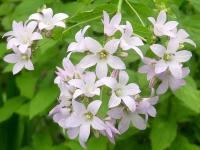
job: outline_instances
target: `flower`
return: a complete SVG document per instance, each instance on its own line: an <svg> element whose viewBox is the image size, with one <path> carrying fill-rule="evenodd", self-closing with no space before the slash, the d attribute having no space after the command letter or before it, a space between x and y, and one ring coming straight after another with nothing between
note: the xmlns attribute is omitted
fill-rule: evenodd
<svg viewBox="0 0 200 150"><path fill-rule="evenodd" d="M178 32L176 28L174 31L176 36L170 39L173 40L177 41L181 44L186 43L188 43L194 46L195 47L196 47L196 43L195 45L194 41L193 41L187 37L189 37L189 34L183 29L179 29Z"/></svg>
<svg viewBox="0 0 200 150"><path fill-rule="evenodd" d="M59 67L57 67L57 71L56 72L57 76L54 81L54 83L59 84L64 82L65 83L74 78L80 78L82 75L83 70L78 66L76 65L75 67L69 59L70 58L66 57L63 60L62 65L63 63L63 69Z"/></svg>
<svg viewBox="0 0 200 150"><path fill-rule="evenodd" d="M144 114L147 122L148 119L148 116L155 117L156 115L156 109L154 107L155 103L156 105L159 99L159 97L157 96L152 96L154 97L142 98L141 102L140 100L137 106L137 109L140 114Z"/></svg>
<svg viewBox="0 0 200 150"><path fill-rule="evenodd" d="M109 117L105 118L105 123L106 129L99 132L102 134L108 137L108 138L114 145L115 141L115 137L118 133L119 134L121 133L116 129L114 125L115 125L116 121L113 119Z"/></svg>
<svg viewBox="0 0 200 150"><path fill-rule="evenodd" d="M33 21L29 22L30 23L25 23L21 22L17 23L16 21L13 21L12 27L12 31L5 33L3 37L5 36L8 37L7 40L8 41L7 46L8 49L12 49L14 47L18 47L20 51L20 52L25 53L31 45L32 45L33 41L42 39L41 33L33 31L35 30L37 26L37 22Z"/></svg>
<svg viewBox="0 0 200 150"><path fill-rule="evenodd" d="M155 64L158 62L154 59L148 58L149 57L145 57L144 56L143 61L145 64L145 65L140 67L138 71L141 73L146 73L147 75L147 80L149 80L153 79L154 76L156 76L155 69Z"/></svg>
<svg viewBox="0 0 200 150"><path fill-rule="evenodd" d="M136 36L132 36L133 32L133 29L131 23L127 21L123 31L122 34L121 38L120 39L120 47L124 50L132 49L135 50L138 55L142 58L143 58L143 54L141 50L137 47L140 46L144 45L143 41L138 37Z"/></svg>
<svg viewBox="0 0 200 150"><path fill-rule="evenodd" d="M75 36L75 38L76 42L72 42L68 47L68 51L71 52L85 52L87 49L85 43L85 39L84 35L86 31L87 31L90 26L88 25L86 26L82 29L77 32Z"/></svg>
<svg viewBox="0 0 200 150"><path fill-rule="evenodd" d="M102 102L99 100L95 100L88 105L87 108L81 103L75 101L74 100L72 104L73 106L73 112L69 118L70 119L66 120L66 126L70 128L75 128L80 127L79 132L79 141L82 146L85 147L85 141L86 143L88 139L90 134L90 129L91 127L96 130L105 130L105 125L103 121L99 118L96 115L100 107Z"/></svg>
<svg viewBox="0 0 200 150"><path fill-rule="evenodd" d="M127 84L129 79L129 78L128 74L124 71L120 71L119 74L119 80L118 82L115 78L109 77L102 78L100 81L102 85L103 84L111 88L112 90L112 94L109 101L109 108L112 108L118 106L123 102L128 108L131 111L135 111L136 107L136 105L135 100L131 97L141 92L138 85L134 83Z"/></svg>
<svg viewBox="0 0 200 150"><path fill-rule="evenodd" d="M165 71L169 68L170 71L175 78L181 78L182 76L182 62L186 62L192 57L192 53L186 50L177 51L179 47L179 45L176 41L172 40L170 40L168 44L167 49L163 46L159 44L154 44L151 46L150 47L153 52L158 56L161 58L155 65L155 73L157 74L161 73Z"/></svg>
<svg viewBox="0 0 200 150"><path fill-rule="evenodd" d="M54 15L53 14L53 10L50 8L46 8L42 10L41 13L36 13L32 14L29 18L29 20L34 20L38 21L38 25L40 30L44 30L43 29L47 30L51 30L56 26L57 26L65 28L66 26L64 22L65 19L68 18L68 15L64 13L58 13Z"/></svg>
<svg viewBox="0 0 200 150"><path fill-rule="evenodd" d="M146 120L142 117L141 117L137 111L132 112L128 110L123 108L124 107L116 107L112 109L108 111L108 113L110 117L116 119L120 119L118 127L118 131L119 129L120 133L123 133L127 131L131 123L133 123L131 124L137 128L137 129L144 130L146 127Z"/></svg>
<svg viewBox="0 0 200 150"><path fill-rule="evenodd" d="M182 79L188 75L190 71L188 67L184 68L182 68L182 71L183 73L180 79L179 77L178 79L173 76L169 71L166 71L158 76L158 77L161 81L161 83L158 87L156 92L157 92L158 95L163 94L168 90L169 87L172 91L178 90L177 89L179 88L184 85L185 85L185 81L186 80Z"/></svg>
<svg viewBox="0 0 200 150"><path fill-rule="evenodd" d="M53 116L52 117L54 121L55 122L56 122L63 128L65 128L65 123L66 119L70 116L72 110L71 109L71 104L72 104L71 100L63 96L60 96L59 99L59 104L54 107L49 113L49 116Z"/></svg>
<svg viewBox="0 0 200 150"><path fill-rule="evenodd" d="M73 99L75 99L81 95L84 95L88 97L92 97L96 95L100 95L100 88L98 88L98 86L96 82L96 77L95 73L91 72L87 72L86 75L85 73L81 79L73 79L69 81L69 83L70 85L75 87L77 88L74 93L73 95Z"/></svg>
<svg viewBox="0 0 200 150"><path fill-rule="evenodd" d="M13 51L14 53L6 55L4 58L4 61L9 63L13 63L15 64L13 68L13 74L17 74L18 73L24 68L26 68L28 70L34 70L34 67L32 63L30 58L31 56L31 49L28 48L26 52L25 53L21 53L19 49L17 47L13 47Z"/></svg>
<svg viewBox="0 0 200 150"><path fill-rule="evenodd" d="M110 19L108 13L105 11L103 11L103 20L102 20L104 27L104 34L108 35L106 36L110 36L114 35L117 30L119 30L121 19L121 15L120 13L116 13L110 21Z"/></svg>
<svg viewBox="0 0 200 150"><path fill-rule="evenodd" d="M166 35L167 36L171 37L175 37L175 33L174 35L173 31L176 27L178 24L178 22L174 21L170 21L166 22L167 20L166 13L165 11L161 11L158 16L156 21L153 17L148 17L149 21L153 24L154 28L154 34L159 37L162 36Z"/></svg>
<svg viewBox="0 0 200 150"><path fill-rule="evenodd" d="M114 69L124 69L126 68L124 63L119 57L115 56L112 55L117 51L119 43L119 40L115 39L111 40L106 43L104 47L101 46L100 43L93 39L89 37L88 36L85 40L88 49L91 53L93 53L86 56L80 61L79 66L84 69L88 68L97 64L96 67L96 73L99 79L100 78L107 76L108 70L107 64L108 65Z"/></svg>

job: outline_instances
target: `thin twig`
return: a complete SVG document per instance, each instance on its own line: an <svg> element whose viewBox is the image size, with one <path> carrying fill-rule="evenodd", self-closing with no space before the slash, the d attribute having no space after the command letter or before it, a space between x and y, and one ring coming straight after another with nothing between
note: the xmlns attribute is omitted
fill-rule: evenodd
<svg viewBox="0 0 200 150"><path fill-rule="evenodd" d="M125 1L127 4L136 15L140 21L143 26L145 27L145 25L140 16L138 13L129 2L130 1L126 0Z"/></svg>
<svg viewBox="0 0 200 150"><path fill-rule="evenodd" d="M121 13L122 4L123 0L119 0L118 3L117 12Z"/></svg>

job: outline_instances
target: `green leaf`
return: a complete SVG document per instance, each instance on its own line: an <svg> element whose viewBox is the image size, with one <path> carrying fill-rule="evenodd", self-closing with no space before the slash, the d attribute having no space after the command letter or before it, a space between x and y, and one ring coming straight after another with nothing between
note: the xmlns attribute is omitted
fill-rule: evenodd
<svg viewBox="0 0 200 150"><path fill-rule="evenodd" d="M12 98L6 101L4 105L2 105L4 106L0 108L0 115L1 113L0 118L0 123L10 118L15 111L21 106L24 101L24 98L20 97L15 97L13 98Z"/></svg>
<svg viewBox="0 0 200 150"><path fill-rule="evenodd" d="M170 148L170 150L200 150L200 147L196 145L189 142L187 138L181 135L177 136L176 140L175 140Z"/></svg>
<svg viewBox="0 0 200 150"><path fill-rule="evenodd" d="M55 101L57 96L58 96L58 92L57 88L53 87L47 87L49 88L40 89L40 90L34 98L32 99L30 107L30 116L29 116L31 119L42 112L46 109Z"/></svg>
<svg viewBox="0 0 200 150"><path fill-rule="evenodd" d="M34 74L29 72L30 73L24 73L19 76L17 76L16 81L17 87L19 88L21 95L31 99L33 96L34 95L35 89L37 78Z"/></svg>
<svg viewBox="0 0 200 150"><path fill-rule="evenodd" d="M165 119L161 120L162 119L156 119L158 120L154 120L150 134L150 138L152 146L152 150L163 150L169 147L174 140L176 136L177 132L177 125L175 121L171 119L169 120Z"/></svg>
<svg viewBox="0 0 200 150"><path fill-rule="evenodd" d="M188 82L185 86L174 92L174 94L178 99L184 103L184 105L197 113L200 113L200 101L199 96L200 98L200 92L193 86Z"/></svg>

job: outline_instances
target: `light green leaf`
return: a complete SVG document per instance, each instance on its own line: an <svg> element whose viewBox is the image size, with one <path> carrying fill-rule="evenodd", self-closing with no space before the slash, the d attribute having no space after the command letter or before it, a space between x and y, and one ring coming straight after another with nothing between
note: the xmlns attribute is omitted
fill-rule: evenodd
<svg viewBox="0 0 200 150"><path fill-rule="evenodd" d="M4 106L0 108L0 115L1 113L0 118L0 123L10 118L15 111L21 106L24 101L24 98L20 97L15 97L13 98L12 98L6 101L4 105L2 105Z"/></svg>
<svg viewBox="0 0 200 150"><path fill-rule="evenodd" d="M150 138L152 146L152 150L163 150L169 147L174 140L176 136L177 132L177 125L175 121L171 119L169 120L165 119L161 120L162 119L156 119L158 120L154 120L150 134Z"/></svg>
<svg viewBox="0 0 200 150"><path fill-rule="evenodd" d="M32 99L30 107L30 116L29 116L31 119L42 112L46 109L55 101L57 96L58 96L58 92L57 88L53 87L47 87L49 88L41 89L40 90L34 98Z"/></svg>
<svg viewBox="0 0 200 150"><path fill-rule="evenodd" d="M34 94L35 90L35 89L37 78L34 74L29 72L30 73L24 73L19 76L17 76L16 81L17 87L19 88L21 95L26 97L28 98L32 98Z"/></svg>

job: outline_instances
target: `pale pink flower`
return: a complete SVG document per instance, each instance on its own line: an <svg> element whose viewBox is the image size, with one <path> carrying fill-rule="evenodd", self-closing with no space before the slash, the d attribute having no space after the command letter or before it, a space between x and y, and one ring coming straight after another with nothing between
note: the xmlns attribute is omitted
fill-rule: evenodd
<svg viewBox="0 0 200 150"><path fill-rule="evenodd" d="M119 42L120 41L116 39L108 41L103 48L100 43L93 39L89 37L88 36L85 40L88 49L91 53L93 53L86 56L80 61L79 65L80 67L85 69L90 67L96 65L96 73L98 77L99 78L106 77L108 72L108 65L112 68L122 70L120 69L125 69L126 67L123 61L118 57L113 55L117 50L118 48Z"/></svg>
<svg viewBox="0 0 200 150"><path fill-rule="evenodd" d="M77 32L75 36L75 38L76 42L69 43L71 44L68 46L68 51L71 52L85 52L87 49L85 42L85 33L88 29L90 26L88 25L86 26L82 29Z"/></svg>
<svg viewBox="0 0 200 150"><path fill-rule="evenodd" d="M167 18L166 13L165 11L161 11L158 16L156 21L153 17L148 17L149 21L153 24L154 28L154 33L155 35L160 37L161 36L166 36L164 35L171 37L175 37L175 33L172 31L177 27L178 23L179 22L173 21L168 21L167 23Z"/></svg>
<svg viewBox="0 0 200 150"><path fill-rule="evenodd" d="M54 83L59 84L64 82L66 83L70 80L74 78L81 78L83 72L83 68L82 70L78 65L73 65L71 61L70 62L69 58L65 57L62 62L63 68L63 69L59 67L57 67L57 71L56 72L57 76L54 81Z"/></svg>
<svg viewBox="0 0 200 150"><path fill-rule="evenodd" d="M186 80L182 79L188 75L190 71L189 68L185 67L187 68L182 68L182 74L181 78L178 79L173 76L169 71L165 71L165 72L159 75L158 74L158 78L162 81L160 85L159 85L157 89L157 93L158 95L163 94L168 90L169 87L172 91L178 90L177 89L179 88L184 85L185 85L185 81Z"/></svg>
<svg viewBox="0 0 200 150"><path fill-rule="evenodd" d="M157 112L156 113L156 109L154 107L155 103L156 105L159 99L159 97L157 96L152 96L154 97L142 98L142 100L138 102L137 109L137 110L140 114L144 114L145 116L146 121L148 121L148 116L155 117Z"/></svg>
<svg viewBox="0 0 200 150"><path fill-rule="evenodd" d="M70 117L66 122L66 126L69 128L75 128L80 127L79 132L79 140L80 144L84 147L86 147L85 144L89 138L91 127L96 130L105 130L106 127L105 126L104 122L99 118L96 115L100 107L102 102L99 100L95 100L89 104L87 108L82 104L78 102L74 101L73 102L73 112Z"/></svg>
<svg viewBox="0 0 200 150"><path fill-rule="evenodd" d="M13 63L15 64L12 71L13 71L13 74L17 74L18 73L24 68L28 70L34 70L34 67L31 60L31 49L28 48L25 53L21 53L19 49L17 47L13 47L13 51L14 53L6 55L4 58L4 61L9 63Z"/></svg>
<svg viewBox="0 0 200 150"><path fill-rule="evenodd" d="M70 85L75 87L76 88L77 88L74 93L73 95L73 99L75 99L81 95L87 96L88 97L92 97L96 95L100 95L100 88L98 88L98 85L96 81L96 77L95 73L91 72L88 72L81 77L83 78L77 79L73 79L69 81L69 83Z"/></svg>
<svg viewBox="0 0 200 150"><path fill-rule="evenodd" d="M29 20L36 20L38 22L38 26L40 30L44 30L42 29L48 30L52 30L55 26L59 26L60 27L65 28L66 26L64 22L65 19L68 18L68 15L64 13L58 13L54 15L53 14L53 10L50 8L46 8L42 10L41 13L36 13L32 14L29 18Z"/></svg>
<svg viewBox="0 0 200 150"><path fill-rule="evenodd" d="M122 35L120 39L120 46L123 50L127 50L132 49L142 58L143 58L143 54L141 50L137 47L140 46L144 45L143 41L138 37L137 36L133 36L133 29L131 23L127 21L125 26L124 27L124 31L123 29Z"/></svg>
<svg viewBox="0 0 200 150"><path fill-rule="evenodd" d="M180 43L180 44L187 43L188 43L194 46L195 48L196 46L196 45L193 40L189 39L189 34L183 29L179 29L178 32L176 28L174 31L174 32L176 36L170 39L173 40L174 40Z"/></svg>
<svg viewBox="0 0 200 150"><path fill-rule="evenodd" d="M151 46L150 47L153 52L158 56L161 58L156 64L155 67L155 73L157 74L161 73L165 71L169 68L170 71L175 78L181 78L182 76L182 64L180 63L186 62L192 57L192 53L190 51L184 50L177 51L179 47L179 44L175 41L174 40L170 40L168 44L167 48L159 44L154 44Z"/></svg>
<svg viewBox="0 0 200 150"><path fill-rule="evenodd" d="M119 78L118 82L115 78L109 77L102 78L100 81L102 85L103 84L111 88L112 90L112 94L109 101L109 108L115 107L120 105L123 102L124 105L128 107L130 111L134 111L136 109L136 105L135 101L132 96L133 96L141 92L138 85L134 83L132 83L128 84L129 77L127 73L124 71L120 71L119 74Z"/></svg>
<svg viewBox="0 0 200 150"><path fill-rule="evenodd" d="M16 21L13 21L12 27L12 31L10 31L4 34L4 36L8 37L7 40L8 41L7 46L8 49L12 49L14 47L18 47L21 52L24 53L25 53L32 44L33 42L34 41L42 39L42 37L40 33L35 31L37 26L37 22L33 21L29 22L30 23L25 23L21 22L17 23Z"/></svg>
<svg viewBox="0 0 200 150"><path fill-rule="evenodd" d="M102 21L104 25L104 34L108 35L106 36L111 36L115 34L115 32L119 30L121 19L121 15L120 13L116 13L110 21L109 14L105 11L103 11L103 19Z"/></svg>
<svg viewBox="0 0 200 150"><path fill-rule="evenodd" d="M152 78L156 76L155 69L155 64L158 62L154 59L148 58L149 57L145 57L144 56L143 61L145 64L146 65L141 66L138 71L141 73L146 73L147 75L147 80L151 80Z"/></svg>
<svg viewBox="0 0 200 150"><path fill-rule="evenodd" d="M127 110L122 107L116 107L112 109L108 112L108 113L110 117L116 119L120 119L118 127L118 131L119 129L120 133L123 133L127 131L130 125L131 124L137 128L137 129L144 130L146 127L146 123L147 123L145 119L140 115L139 114L137 111L132 112Z"/></svg>

